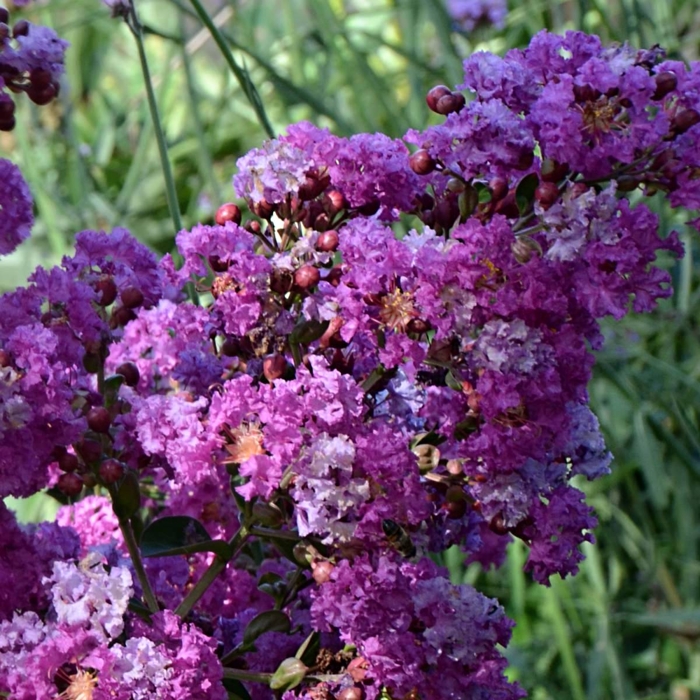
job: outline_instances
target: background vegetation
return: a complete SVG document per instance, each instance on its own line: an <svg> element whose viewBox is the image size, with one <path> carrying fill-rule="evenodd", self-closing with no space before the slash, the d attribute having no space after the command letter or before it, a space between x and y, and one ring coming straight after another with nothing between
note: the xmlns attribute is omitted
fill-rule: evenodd
<svg viewBox="0 0 700 700"><path fill-rule="evenodd" d="M607 325L608 346L599 356L591 397L616 460L612 476L586 488L602 522L578 577L542 589L521 573L525 550L513 544L507 567L495 574L462 566L460 553L452 550L445 559L454 579L469 581L501 599L517 623L509 653L513 673L535 699L613 700L655 699L688 700L700 698L700 418L700 242L684 224L684 215L661 209L662 227L681 231L688 248L684 261L670 263L677 293L654 314ZM137 0L157 100L165 129L184 226L211 220L218 205L232 197L230 181L238 157L262 141L266 132L249 98L251 88L237 79L230 62L256 86L274 132L282 132L288 123L307 118L340 134L380 130L399 137L410 127L423 128L432 118L424 103L425 92L435 83L460 83L462 59L479 48L499 52L524 44L539 30L581 29L600 34L606 42L627 41L639 47L660 44L674 57L695 61L700 50L700 0L525 0L512 4L505 28L482 27L468 36L455 30L441 0L215 0L204 4L231 51L228 63L187 0ZM0 136L0 156L9 156L21 166L36 197L37 221L32 240L0 264L0 288L21 284L36 264L51 265L69 250L76 230L125 226L158 251L170 251L174 233L136 45L128 29L97 0L47 0L11 13L50 25L71 42L65 86L57 103L39 110L19 99L18 129ZM51 512L45 503L22 506L24 518L42 518Z"/></svg>

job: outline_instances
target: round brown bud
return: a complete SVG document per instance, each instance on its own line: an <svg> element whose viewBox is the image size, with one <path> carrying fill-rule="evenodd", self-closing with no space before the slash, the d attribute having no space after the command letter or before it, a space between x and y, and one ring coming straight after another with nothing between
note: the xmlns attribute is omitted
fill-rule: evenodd
<svg viewBox="0 0 700 700"><path fill-rule="evenodd" d="M555 182L541 182L535 190L535 198L545 210L547 209L555 203L559 197L559 189Z"/></svg>
<svg viewBox="0 0 700 700"><path fill-rule="evenodd" d="M264 199L252 204L252 210L255 215L263 219L270 219L274 213L275 209L273 204L269 203Z"/></svg>
<svg viewBox="0 0 700 700"><path fill-rule="evenodd" d="M10 352L4 349L0 349L0 367L5 367L9 366L12 362L12 358Z"/></svg>
<svg viewBox="0 0 700 700"><path fill-rule="evenodd" d="M104 460L100 465L99 470L99 475L102 482L107 485L113 484L120 480L123 476L125 471L125 464L115 459L112 458Z"/></svg>
<svg viewBox="0 0 700 700"><path fill-rule="evenodd" d="M8 132L13 130L16 124L16 120L14 116L4 118L0 118L0 131L4 131Z"/></svg>
<svg viewBox="0 0 700 700"><path fill-rule="evenodd" d="M429 321L419 318L413 318L406 324L406 329L408 333L422 334L426 333L431 330L432 330L432 326Z"/></svg>
<svg viewBox="0 0 700 700"><path fill-rule="evenodd" d="M438 114L445 115L460 111L465 106L466 102L464 96L458 93L454 93L440 98L437 102L435 110Z"/></svg>
<svg viewBox="0 0 700 700"><path fill-rule="evenodd" d="M339 236L336 230L331 229L323 232L318 238L316 244L316 249L322 252L333 252L338 248L339 242Z"/></svg>
<svg viewBox="0 0 700 700"><path fill-rule="evenodd" d="M0 99L0 119L8 119L14 116L15 108L15 104L12 99L8 97L7 99Z"/></svg>
<svg viewBox="0 0 700 700"><path fill-rule="evenodd" d="M244 225L244 229L255 235L259 235L262 230L259 222L255 220L250 220Z"/></svg>
<svg viewBox="0 0 700 700"><path fill-rule="evenodd" d="M46 88L52 81L52 76L51 72L43 68L35 68L31 70L29 78L32 85L37 88Z"/></svg>
<svg viewBox="0 0 700 700"><path fill-rule="evenodd" d="M283 377L287 367L287 360L282 354L274 354L267 357L263 360L263 374L268 381L273 381L282 377Z"/></svg>
<svg viewBox="0 0 700 700"><path fill-rule="evenodd" d="M9 12L6 8L2 7L0 7L0 23L7 24L9 23L9 16L10 18Z"/></svg>
<svg viewBox="0 0 700 700"><path fill-rule="evenodd" d="M120 306L113 310L110 319L110 328L113 329L124 326L128 323L136 318L136 315L133 310L124 306Z"/></svg>
<svg viewBox="0 0 700 700"><path fill-rule="evenodd" d="M290 291L293 281L293 275L287 270L279 268L273 268L270 278L270 290L279 294L285 294Z"/></svg>
<svg viewBox="0 0 700 700"><path fill-rule="evenodd" d="M541 180L545 182L557 182L563 179L569 171L569 167L566 163L562 164L546 157L541 164L540 175Z"/></svg>
<svg viewBox="0 0 700 700"><path fill-rule="evenodd" d="M508 182L505 178L499 177L494 177L489 181L488 185L491 195L493 201L500 201L508 194Z"/></svg>
<svg viewBox="0 0 700 700"><path fill-rule="evenodd" d="M237 225L241 223L242 215L240 208L235 203L225 203L218 208L215 217L216 224L223 226L226 222L231 221Z"/></svg>
<svg viewBox="0 0 700 700"><path fill-rule="evenodd" d="M678 113L673 120L673 128L676 134L683 134L700 121L700 113L694 109L685 109Z"/></svg>
<svg viewBox="0 0 700 700"><path fill-rule="evenodd" d="M65 472L68 473L76 471L80 467L79 461L76 455L71 453L66 452L58 458L57 462L60 469Z"/></svg>
<svg viewBox="0 0 700 700"><path fill-rule="evenodd" d="M30 28L30 23L26 20L23 19L14 24L13 31L13 37L16 38L19 36L24 36L28 35Z"/></svg>
<svg viewBox="0 0 700 700"><path fill-rule="evenodd" d="M432 88L426 95L426 102L430 110L437 112L437 102L443 97L451 95L452 91L447 86L439 85Z"/></svg>
<svg viewBox="0 0 700 700"><path fill-rule="evenodd" d="M320 280L320 273L318 269L312 265L306 264L294 272L294 285L299 289L305 291L317 285Z"/></svg>
<svg viewBox="0 0 700 700"><path fill-rule="evenodd" d="M588 84L582 85L573 85L573 93L578 103L588 102L592 102L598 99L602 93Z"/></svg>
<svg viewBox="0 0 700 700"><path fill-rule="evenodd" d="M325 194L324 200L324 204L328 213L332 216L348 207L348 202L342 193L337 190L331 190Z"/></svg>
<svg viewBox="0 0 700 700"><path fill-rule="evenodd" d="M123 305L128 309L134 309L139 307L143 304L144 296L140 289L130 286L123 290L120 295Z"/></svg>
<svg viewBox="0 0 700 700"><path fill-rule="evenodd" d="M677 88L677 78L675 74L669 71L662 71L655 76L656 88L652 98L654 100L660 100L667 96L671 92Z"/></svg>
<svg viewBox="0 0 700 700"><path fill-rule="evenodd" d="M629 192L633 191L639 187L641 181L639 178L631 176L626 176L622 175L617 180L617 189L622 192Z"/></svg>
<svg viewBox="0 0 700 700"><path fill-rule="evenodd" d="M340 692L337 696L337 700L363 700L364 696L364 690L360 687L356 687L354 686L346 688Z"/></svg>
<svg viewBox="0 0 700 700"><path fill-rule="evenodd" d="M75 450L82 458L85 463L88 464L96 462L102 457L102 446L100 442L90 439L84 439L74 445Z"/></svg>
<svg viewBox="0 0 700 700"><path fill-rule="evenodd" d="M100 296L97 303L101 306L106 307L113 303L117 295L117 287L112 277L108 275L102 275L97 281L94 286L95 290Z"/></svg>
<svg viewBox="0 0 700 700"><path fill-rule="evenodd" d="M319 561L311 561L312 575L315 582L319 585L321 585L329 581L331 574L335 567L330 561L324 560Z"/></svg>
<svg viewBox="0 0 700 700"><path fill-rule="evenodd" d="M309 201L314 199L322 193L329 182L325 179L320 179L314 174L307 174L304 180L299 187L298 192L299 199L302 201Z"/></svg>
<svg viewBox="0 0 700 700"><path fill-rule="evenodd" d="M431 173L436 168L436 162L426 149L421 149L413 153L409 158L409 166L417 175L425 175Z"/></svg>
<svg viewBox="0 0 700 700"><path fill-rule="evenodd" d="M116 374L122 375L126 384L132 387L138 384L140 377L139 369L135 363L128 361L119 365L116 369Z"/></svg>
<svg viewBox="0 0 700 700"><path fill-rule="evenodd" d="M59 476L57 483L57 488L68 497L73 497L77 496L81 493L83 486L83 480L78 474L70 472L72 473L64 473Z"/></svg>
<svg viewBox="0 0 700 700"><path fill-rule="evenodd" d="M58 83L50 83L49 85L39 88L32 84L27 88L26 93L31 101L38 105L45 105L49 103L58 95L59 89Z"/></svg>
<svg viewBox="0 0 700 700"><path fill-rule="evenodd" d="M95 432L104 434L109 432L109 430L111 423L111 417L109 412L105 407L99 406L93 406L86 415L88 427Z"/></svg>

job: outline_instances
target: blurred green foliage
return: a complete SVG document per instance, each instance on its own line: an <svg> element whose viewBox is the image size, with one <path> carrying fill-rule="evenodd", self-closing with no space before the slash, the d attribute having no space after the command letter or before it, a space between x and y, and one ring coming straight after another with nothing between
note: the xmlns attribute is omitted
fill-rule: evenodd
<svg viewBox="0 0 700 700"><path fill-rule="evenodd" d="M659 208L663 230L679 229L687 246L684 261L668 261L677 293L653 314L606 325L609 342L599 356L590 396L616 460L611 477L584 487L599 516L598 544L588 547L580 576L542 588L522 573L526 550L514 543L506 567L495 574L464 566L457 550L445 556L453 579L472 582L501 599L517 624L508 652L512 673L536 700L619 700L650 699L688 700L700 698L700 344L700 284L698 242L684 225L684 214ZM211 220L218 204L233 197L230 182L237 158L263 140L266 130L230 65L255 85L274 132L282 132L289 123L306 118L339 134L381 130L395 137L438 118L425 108L424 95L434 83L459 84L462 59L475 50L503 51L526 44L538 30L581 29L601 35L605 42L626 41L639 47L660 44L674 57L695 61L700 50L700 0L524 0L512 6L504 29L482 27L468 37L454 30L441 0L208 0L203 6L230 50L228 63L188 0L135 0L146 30L145 43L185 227ZM37 220L32 240L0 263L0 287L20 285L36 264L51 265L69 250L76 230L125 226L159 252L172 250L174 230L136 46L130 32L97 0L46 0L23 9L22 16L51 26L71 42L65 83L58 102L38 110L20 98L17 130L0 136L0 156L9 156L21 166L36 198ZM34 503L24 517L35 518L43 506Z"/></svg>

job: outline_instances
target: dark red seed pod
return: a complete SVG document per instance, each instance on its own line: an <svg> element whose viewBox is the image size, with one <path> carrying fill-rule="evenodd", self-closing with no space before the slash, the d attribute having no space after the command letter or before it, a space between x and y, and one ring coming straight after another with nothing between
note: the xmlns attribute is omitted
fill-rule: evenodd
<svg viewBox="0 0 700 700"><path fill-rule="evenodd" d="M508 192L508 182L505 178L499 177L494 177L489 181L488 186L491 193L492 200L497 202L504 198Z"/></svg>
<svg viewBox="0 0 700 700"><path fill-rule="evenodd" d="M117 296L117 287L113 278L109 275L102 275L97 281L94 286L95 290L100 296L97 303L101 306L106 307L113 303Z"/></svg>
<svg viewBox="0 0 700 700"><path fill-rule="evenodd" d="M12 361L12 357L9 351L3 348L0 351L0 367L7 367L11 365Z"/></svg>
<svg viewBox="0 0 700 700"><path fill-rule="evenodd" d="M12 117L0 118L0 131L4 131L8 132L13 130L16 125L16 120L14 116L10 116Z"/></svg>
<svg viewBox="0 0 700 700"><path fill-rule="evenodd" d="M294 274L294 285L299 289L305 291L317 285L320 280L320 273L318 269L312 265L307 264L298 269Z"/></svg>
<svg viewBox="0 0 700 700"><path fill-rule="evenodd" d="M507 526L506 526L504 518L502 514L498 513L491 520L489 524L489 529L493 532L498 535L506 535L509 531Z"/></svg>
<svg viewBox="0 0 700 700"><path fill-rule="evenodd" d="M684 133L699 122L700 122L700 113L694 109L686 109L676 114L673 120L673 129L677 135Z"/></svg>
<svg viewBox="0 0 700 700"><path fill-rule="evenodd" d="M421 149L413 153L409 158L409 166L417 175L425 175L434 171L437 163L426 149Z"/></svg>
<svg viewBox="0 0 700 700"><path fill-rule="evenodd" d="M119 365L116 369L116 373L122 375L126 384L133 387L137 385L140 379L140 373L136 364L132 362L128 361Z"/></svg>
<svg viewBox="0 0 700 700"><path fill-rule="evenodd" d="M348 202L342 193L337 190L331 190L324 195L324 204L329 215L333 216L348 207Z"/></svg>
<svg viewBox="0 0 700 700"><path fill-rule="evenodd" d="M559 189L555 182L541 182L535 190L535 198L545 210L550 207L559 199Z"/></svg>
<svg viewBox="0 0 700 700"><path fill-rule="evenodd" d="M131 286L123 290L120 295L121 300L125 308L130 309L134 309L139 307L143 304L144 296L141 290L135 287Z"/></svg>
<svg viewBox="0 0 700 700"><path fill-rule="evenodd" d="M63 471L67 473L75 472L79 468L80 464L78 458L75 454L65 452L58 457L57 461L59 468Z"/></svg>
<svg viewBox="0 0 700 700"><path fill-rule="evenodd" d="M432 88L426 95L426 102L428 106L432 111L437 112L437 104L440 99L453 93L447 86L439 85Z"/></svg>
<svg viewBox="0 0 700 700"><path fill-rule="evenodd" d="M95 432L100 433L108 433L111 423L111 417L109 412L105 407L99 406L95 406L90 409L86 415L88 427Z"/></svg>
<svg viewBox="0 0 700 700"><path fill-rule="evenodd" d="M267 357L263 360L263 374L268 381L273 381L282 377L283 377L287 367L287 360L282 354L274 354Z"/></svg>
<svg viewBox="0 0 700 700"><path fill-rule="evenodd" d="M99 470L99 475L102 482L107 485L113 484L120 480L123 476L125 471L125 464L115 459L112 458L104 460L100 465Z"/></svg>
<svg viewBox="0 0 700 700"><path fill-rule="evenodd" d="M338 248L339 242L339 236L337 230L327 230L318 237L316 244L316 249L322 252L333 252Z"/></svg>
<svg viewBox="0 0 700 700"><path fill-rule="evenodd" d="M9 24L9 16L10 18L9 12L6 8L2 7L0 7L0 23L5 24Z"/></svg>
<svg viewBox="0 0 700 700"><path fill-rule="evenodd" d="M568 164L562 164L546 157L542 162L540 172L540 179L545 182L558 182L564 178L569 170Z"/></svg>
<svg viewBox="0 0 700 700"><path fill-rule="evenodd" d="M223 226L226 222L231 221L237 225L241 223L242 215L240 208L235 203L225 203L218 208L215 217L215 222L219 225Z"/></svg>
<svg viewBox="0 0 700 700"><path fill-rule="evenodd" d="M81 493L83 486L83 479L78 474L70 472L72 473L64 473L59 476L57 483L57 488L68 497L73 497L77 496Z"/></svg>
<svg viewBox="0 0 700 700"><path fill-rule="evenodd" d="M314 199L322 193L328 183L314 175L308 175L299 187L298 192L299 199L302 201L309 201Z"/></svg>
<svg viewBox="0 0 700 700"><path fill-rule="evenodd" d="M35 68L31 70L29 77L31 84L38 89L47 87L52 81L52 73L44 68Z"/></svg>
<svg viewBox="0 0 700 700"><path fill-rule="evenodd" d="M466 102L464 96L458 93L454 93L440 98L437 102L435 111L439 114L446 115L460 111L465 106Z"/></svg>
<svg viewBox="0 0 700 700"><path fill-rule="evenodd" d="M252 210L255 215L263 219L269 219L273 216L275 209L274 205L268 202L264 199L252 204Z"/></svg>
<svg viewBox="0 0 700 700"><path fill-rule="evenodd" d="M58 83L51 83L44 87L38 88L31 84L26 91L27 95L31 101L38 105L45 105L51 102L58 94Z"/></svg>
<svg viewBox="0 0 700 700"><path fill-rule="evenodd" d="M677 88L677 78L675 74L669 71L662 71L655 76L656 88L652 98L654 100L661 100Z"/></svg>
<svg viewBox="0 0 700 700"><path fill-rule="evenodd" d="M31 23L23 19L14 24L13 31L13 37L16 38L20 36L24 36L28 35L30 29Z"/></svg>
<svg viewBox="0 0 700 700"><path fill-rule="evenodd" d="M112 311L110 319L110 328L113 329L124 326L128 323L136 318L136 315L132 309L127 308L124 306L120 306Z"/></svg>
<svg viewBox="0 0 700 700"><path fill-rule="evenodd" d="M87 465L98 461L102 455L102 444L96 440L88 439L83 439L74 445L75 452L80 455L80 456Z"/></svg>
<svg viewBox="0 0 700 700"><path fill-rule="evenodd" d="M4 96L0 95L0 119L7 119L13 117L15 112L15 103L9 96L5 99L3 99Z"/></svg>

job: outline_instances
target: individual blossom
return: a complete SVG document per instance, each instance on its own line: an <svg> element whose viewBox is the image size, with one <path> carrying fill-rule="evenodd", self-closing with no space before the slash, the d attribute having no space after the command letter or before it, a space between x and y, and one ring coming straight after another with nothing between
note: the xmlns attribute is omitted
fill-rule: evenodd
<svg viewBox="0 0 700 700"><path fill-rule="evenodd" d="M10 253L23 241L29 237L34 221L32 207L33 203L29 189L21 174L19 168L6 159L0 159L0 201L0 255L5 255Z"/></svg>

